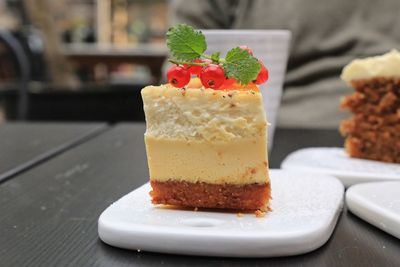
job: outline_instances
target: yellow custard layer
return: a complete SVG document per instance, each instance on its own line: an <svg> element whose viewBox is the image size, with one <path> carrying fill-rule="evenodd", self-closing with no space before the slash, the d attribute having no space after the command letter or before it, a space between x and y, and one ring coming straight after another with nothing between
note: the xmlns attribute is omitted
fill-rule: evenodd
<svg viewBox="0 0 400 267"><path fill-rule="evenodd" d="M150 174L150 179L162 182L170 180L174 180L192 182L204 182L214 184L228 183L233 184L239 184L266 183L268 180L268 168L265 138L255 138L239 140L234 142L210 143L206 141L190 140L175 140L163 138L157 138L150 136L145 136L145 138Z"/></svg>
<svg viewBox="0 0 400 267"><path fill-rule="evenodd" d="M268 172L267 149L267 123L261 93L253 91L225 91L193 88L179 89L163 85L161 86L148 86L142 90L142 95L147 126L145 139L150 175L150 179L160 181L174 180L192 182L203 182L215 184L222 183L240 184L265 183L269 181Z"/></svg>

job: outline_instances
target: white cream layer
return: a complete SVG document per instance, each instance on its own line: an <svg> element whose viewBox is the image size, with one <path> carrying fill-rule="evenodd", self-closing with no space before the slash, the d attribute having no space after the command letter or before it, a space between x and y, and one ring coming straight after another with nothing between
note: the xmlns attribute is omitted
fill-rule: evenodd
<svg viewBox="0 0 400 267"><path fill-rule="evenodd" d="M146 135L157 137L172 138L180 138L188 140L223 141L229 141L239 138L248 138L266 135L266 117L262 102L262 97L261 93L252 91L224 91L209 89L179 89L164 85L159 86L149 86L144 88L141 93L143 100L147 126Z"/></svg>
<svg viewBox="0 0 400 267"><path fill-rule="evenodd" d="M396 50L392 50L386 54L362 59L357 59L345 66L342 72L341 77L342 80L349 84L353 80L374 78L375 77L400 77L400 53Z"/></svg>

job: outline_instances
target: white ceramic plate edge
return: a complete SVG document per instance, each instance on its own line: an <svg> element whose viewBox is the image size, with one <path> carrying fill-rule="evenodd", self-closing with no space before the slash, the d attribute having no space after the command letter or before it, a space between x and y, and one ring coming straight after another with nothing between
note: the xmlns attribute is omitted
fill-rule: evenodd
<svg viewBox="0 0 400 267"><path fill-rule="evenodd" d="M400 215L397 215L384 209L380 206L369 200L363 196L358 194L357 190L365 186L370 186L378 184L383 184L400 183L398 182L383 182L365 183L353 186L348 189L345 194L346 204L351 212L365 221L386 232L400 239L400 226L397 221ZM383 213L386 216L382 216Z"/></svg>
<svg viewBox="0 0 400 267"><path fill-rule="evenodd" d="M367 172L362 173L347 171L337 170L328 168L318 167L304 166L304 165L291 162L291 157L298 153L302 153L305 151L315 149L344 149L339 147L307 147L295 151L291 153L285 157L281 164L281 169L288 170L304 171L305 172L314 173L325 174L337 177L343 183L346 188L352 185L360 183L365 183L381 181L400 181L400 177L388 176L387 174L378 179L376 174L371 174ZM356 159L357 160L362 160L367 162L370 160Z"/></svg>
<svg viewBox="0 0 400 267"><path fill-rule="evenodd" d="M132 250L143 251L148 251L172 254L177 254L177 250L181 255L239 257L268 257L291 256L307 253L316 250L325 244L331 237L343 208L343 201L335 212L334 217L329 225L320 227L309 233L302 233L296 236L290 235L297 240L289 246L285 243L282 243L283 236L276 236L273 243L265 243L262 234L256 237L246 234L239 238L236 236L230 239L225 235L219 242L218 237L214 235L186 233L179 230L179 236L169 229L150 227L146 228L138 224L136 229L132 229L132 225L119 224L120 231L116 232L113 227L104 222L101 215L98 224L98 231L100 239L104 242L110 245ZM193 238L194 235L196 239L196 243L187 243L184 249L179 244L189 238ZM159 242L165 244L162 248L154 244L153 239L158 239ZM212 242L214 249L211 253L208 249L202 250L203 247L208 247ZM128 242L122 242L127 236L132 239ZM115 242L117 232L121 241ZM137 243L131 242L138 239ZM325 236L321 240L319 236ZM246 245L245 249L242 247Z"/></svg>

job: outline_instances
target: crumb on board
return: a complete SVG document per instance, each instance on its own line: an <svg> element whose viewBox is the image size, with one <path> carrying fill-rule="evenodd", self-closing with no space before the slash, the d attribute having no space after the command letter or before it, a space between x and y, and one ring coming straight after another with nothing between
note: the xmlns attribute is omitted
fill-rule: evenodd
<svg viewBox="0 0 400 267"><path fill-rule="evenodd" d="M244 214L239 212L238 214L237 212L237 217L239 217L240 218L244 216Z"/></svg>
<svg viewBox="0 0 400 267"><path fill-rule="evenodd" d="M265 216L266 212L260 210L256 210L255 212L255 216L258 218L266 217Z"/></svg>

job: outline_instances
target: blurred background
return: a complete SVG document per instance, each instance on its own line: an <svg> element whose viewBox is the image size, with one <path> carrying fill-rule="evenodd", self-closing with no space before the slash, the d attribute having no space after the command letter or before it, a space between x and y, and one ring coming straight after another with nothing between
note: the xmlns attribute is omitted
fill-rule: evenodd
<svg viewBox="0 0 400 267"><path fill-rule="evenodd" d="M129 121L144 120L139 90L146 85L159 83L161 76L161 67L167 55L164 36L168 26L168 3L164 0L63 0L59 1L39 0L32 1L12 0L0 0L0 120L63 121Z"/></svg>
<svg viewBox="0 0 400 267"><path fill-rule="evenodd" d="M140 91L145 85L158 84L163 80L163 66L168 55L164 37L169 25L187 23L199 29L284 29L292 31L292 39L281 105L277 117L277 127L318 128L337 128L340 121L349 115L339 109L340 98L351 92L340 78L341 69L353 59L381 54L399 47L400 39L399 22L396 10L400 7L398 0L382 0L378 6L373 0L347 1L294 0L289 3L278 0L115 0L0 0L0 120L59 121L144 121Z"/></svg>

